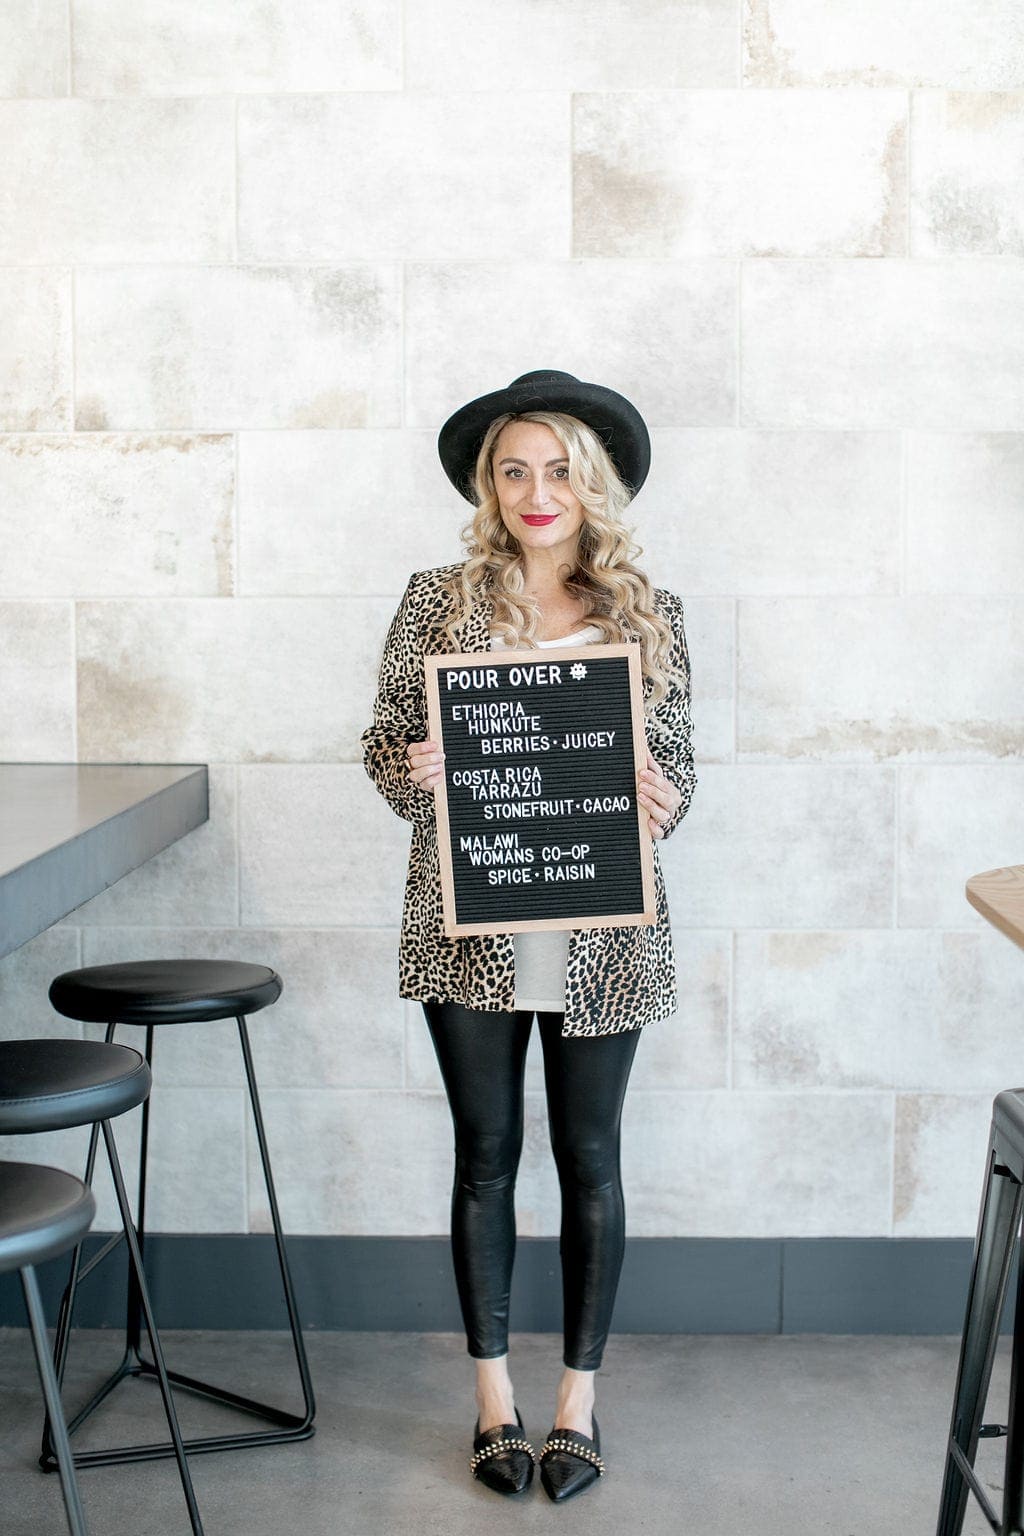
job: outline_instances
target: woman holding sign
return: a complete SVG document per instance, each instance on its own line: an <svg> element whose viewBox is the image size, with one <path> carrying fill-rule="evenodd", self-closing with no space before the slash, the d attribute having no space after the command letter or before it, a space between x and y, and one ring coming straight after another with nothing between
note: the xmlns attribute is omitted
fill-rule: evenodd
<svg viewBox="0 0 1024 1536"><path fill-rule="evenodd" d="M550 1131L562 1197L560 1246L564 1315L563 1373L557 1385L552 1429L540 1453L541 1481L551 1499L564 1499L588 1488L605 1471L594 1409L596 1372L602 1361L624 1252L624 1207L619 1165L620 1116L641 1027L671 1015L677 1006L675 972L664 883L655 857L655 922L450 937L445 933L434 790L444 782L444 754L427 729L424 658L436 655L634 642L641 660L646 761L636 776L635 795L652 838L662 840L681 823L694 791L689 663L681 601L640 572L622 515L650 468L648 429L634 406L616 391L544 370L462 406L443 426L438 443L443 468L474 509L464 563L416 573L411 579L385 640L373 724L362 736L367 773L395 811L414 824L400 950L400 995L422 1002L451 1109L456 1153L450 1237L469 1355L475 1360L477 1417L471 1466L475 1475L502 1494L523 1490L532 1480L536 1452L524 1434L508 1368L509 1293L515 1246L514 1188L522 1143L524 1065L535 1014L541 1036Z"/></svg>

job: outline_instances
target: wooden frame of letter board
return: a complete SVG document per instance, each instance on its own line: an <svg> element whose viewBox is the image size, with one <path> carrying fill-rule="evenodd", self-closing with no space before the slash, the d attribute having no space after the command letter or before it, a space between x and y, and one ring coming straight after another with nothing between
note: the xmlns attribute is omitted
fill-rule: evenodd
<svg viewBox="0 0 1024 1536"><path fill-rule="evenodd" d="M434 788L445 934L450 937L503 932L546 931L600 927L652 925L657 921L652 844L647 813L637 797L640 867L644 906L642 910L592 916L457 923L456 914L446 777ZM424 658L430 740L438 742L444 749L438 676L441 669L561 663L623 656L627 658L635 771L645 768L647 754L639 647L632 643L613 643L597 647L585 646L552 647L432 655ZM514 902L514 890L510 887L509 896Z"/></svg>

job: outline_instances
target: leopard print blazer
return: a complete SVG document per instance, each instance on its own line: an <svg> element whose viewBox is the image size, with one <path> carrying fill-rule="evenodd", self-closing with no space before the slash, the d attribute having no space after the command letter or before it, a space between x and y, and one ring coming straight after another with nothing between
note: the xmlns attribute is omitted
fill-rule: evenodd
<svg viewBox="0 0 1024 1536"><path fill-rule="evenodd" d="M450 565L413 574L385 638L373 723L361 737L365 770L394 811L413 825L399 952L399 992L406 999L457 1002L474 1010L513 1011L515 979L512 933L449 938L444 931L433 791L424 791L408 780L407 744L428 738L423 657L433 653L490 649L491 604L478 603L460 628L460 644L455 647L443 629L452 607L447 585L460 566ZM675 966L665 887L655 839L656 924L571 930L569 943L562 1037L603 1035L637 1028L673 1014L677 1005ZM687 812L696 783L691 742L689 663L680 598L656 588L656 609L670 623L674 637L670 658L682 677L646 721L648 744L657 763L682 795L681 805L664 827L668 836ZM639 636L626 625L623 639L639 642Z"/></svg>

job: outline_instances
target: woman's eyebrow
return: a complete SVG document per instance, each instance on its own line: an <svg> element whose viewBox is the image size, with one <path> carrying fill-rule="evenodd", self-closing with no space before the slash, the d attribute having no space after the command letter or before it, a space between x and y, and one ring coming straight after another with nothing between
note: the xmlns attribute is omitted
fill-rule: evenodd
<svg viewBox="0 0 1024 1536"><path fill-rule="evenodd" d="M510 463L519 464L528 467L526 461L516 458L506 457L499 461L499 464ZM564 456L547 461L545 467L550 467L557 464L568 462L568 458Z"/></svg>

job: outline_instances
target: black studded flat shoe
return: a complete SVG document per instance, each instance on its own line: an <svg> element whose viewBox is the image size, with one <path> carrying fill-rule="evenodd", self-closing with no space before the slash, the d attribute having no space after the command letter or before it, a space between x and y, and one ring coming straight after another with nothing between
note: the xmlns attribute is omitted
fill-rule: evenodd
<svg viewBox="0 0 1024 1536"><path fill-rule="evenodd" d="M559 1501L574 1496L592 1485L606 1470L600 1454L600 1439L596 1419L592 1415L593 1438L591 1439L572 1429L554 1427L540 1453L540 1479L545 1490L552 1500Z"/></svg>
<svg viewBox="0 0 1024 1536"><path fill-rule="evenodd" d="M536 1454L533 1447L523 1434L523 1422L516 1408L517 1425L501 1424L479 1433L479 1415L476 1420L470 1469L477 1478L494 1490L506 1494L513 1494L525 1490L532 1481Z"/></svg>

